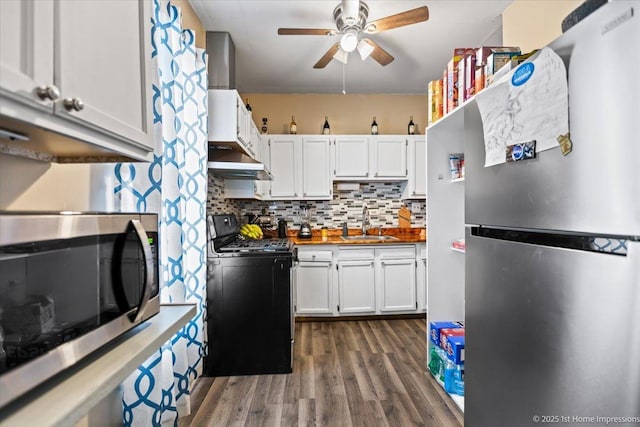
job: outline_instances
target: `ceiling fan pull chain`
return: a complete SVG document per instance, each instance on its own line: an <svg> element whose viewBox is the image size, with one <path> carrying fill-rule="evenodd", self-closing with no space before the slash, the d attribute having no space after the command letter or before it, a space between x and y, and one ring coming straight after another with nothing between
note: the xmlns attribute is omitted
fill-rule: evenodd
<svg viewBox="0 0 640 427"><path fill-rule="evenodd" d="M345 81L346 68L346 64L343 64L342 77L343 89L342 91L343 95L346 94Z"/></svg>

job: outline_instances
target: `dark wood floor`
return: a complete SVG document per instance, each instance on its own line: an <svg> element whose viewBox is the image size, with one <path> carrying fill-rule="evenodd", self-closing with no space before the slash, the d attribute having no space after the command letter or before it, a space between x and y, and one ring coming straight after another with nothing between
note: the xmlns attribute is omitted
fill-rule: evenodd
<svg viewBox="0 0 640 427"><path fill-rule="evenodd" d="M205 378L201 378L192 397L194 413L180 421L180 426L324 426L462 426L463 418L461 412L426 371L426 325L424 319L401 319L397 320L375 320L297 323L293 374Z"/></svg>

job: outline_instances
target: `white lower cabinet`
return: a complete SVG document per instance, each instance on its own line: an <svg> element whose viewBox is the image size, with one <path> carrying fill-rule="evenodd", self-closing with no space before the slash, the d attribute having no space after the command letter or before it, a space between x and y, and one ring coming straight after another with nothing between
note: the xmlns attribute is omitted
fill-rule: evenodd
<svg viewBox="0 0 640 427"><path fill-rule="evenodd" d="M338 310L339 314L364 313L373 314L376 310L376 288L374 266L374 256L373 249L346 249L340 248L338 252L338 286L339 292Z"/></svg>
<svg viewBox="0 0 640 427"><path fill-rule="evenodd" d="M295 312L298 315L333 315L335 307L333 300L333 278L334 274L333 261L333 252L329 250L304 250L298 249L298 255L296 264L294 268L294 279L296 295Z"/></svg>
<svg viewBox="0 0 640 427"><path fill-rule="evenodd" d="M299 316L341 316L394 314L423 312L426 304L424 300L426 292L423 281L419 275L424 276L425 268L421 266L419 257L425 253L420 250L420 245L405 244L380 247L353 245L349 246L327 245L316 247L296 246L297 256L293 271L295 287L295 314Z"/></svg>
<svg viewBox="0 0 640 427"><path fill-rule="evenodd" d="M410 245L384 248L362 248L340 247L338 254L338 270L339 310L340 314L361 313L370 313L385 314L395 312L414 312L418 309L416 291L416 267L415 246Z"/></svg>
<svg viewBox="0 0 640 427"><path fill-rule="evenodd" d="M339 314L348 314L355 313L364 314L369 313L373 314L376 310L374 260L365 260L338 261L338 267L339 301L338 308Z"/></svg>
<svg viewBox="0 0 640 427"><path fill-rule="evenodd" d="M399 311L412 311L418 309L416 291L416 270L415 249L412 247L383 249L376 250L376 278L378 282L379 298L380 303L379 307L379 311L385 313Z"/></svg>

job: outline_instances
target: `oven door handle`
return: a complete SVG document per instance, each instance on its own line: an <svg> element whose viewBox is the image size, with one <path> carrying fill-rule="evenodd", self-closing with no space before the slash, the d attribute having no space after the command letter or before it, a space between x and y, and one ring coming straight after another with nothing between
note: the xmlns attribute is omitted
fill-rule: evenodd
<svg viewBox="0 0 640 427"><path fill-rule="evenodd" d="M130 222L130 227L132 227L136 234L143 252L144 262L144 281L142 294L139 302L137 311L130 315L130 320L134 323L138 323L142 318L144 314L150 298L153 285L154 275L153 256L147 233L142 224L139 220L132 219Z"/></svg>

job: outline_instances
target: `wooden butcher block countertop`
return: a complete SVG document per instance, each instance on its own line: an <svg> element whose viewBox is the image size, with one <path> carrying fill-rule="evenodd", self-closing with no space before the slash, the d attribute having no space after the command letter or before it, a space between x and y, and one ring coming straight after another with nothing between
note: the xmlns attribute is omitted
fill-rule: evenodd
<svg viewBox="0 0 640 427"><path fill-rule="evenodd" d="M312 229L312 238L301 238L297 237L297 230L288 230L288 238L293 244L298 245L378 245L400 244L405 243L412 244L426 242L427 234L425 228L382 228L382 236L392 236L397 239L383 240L368 240L354 238L362 234L361 229L357 229L353 228L348 230L349 240L342 239L342 229L331 229L327 230L327 237L323 239L321 229ZM379 236L379 229L375 227L368 230L367 236Z"/></svg>

